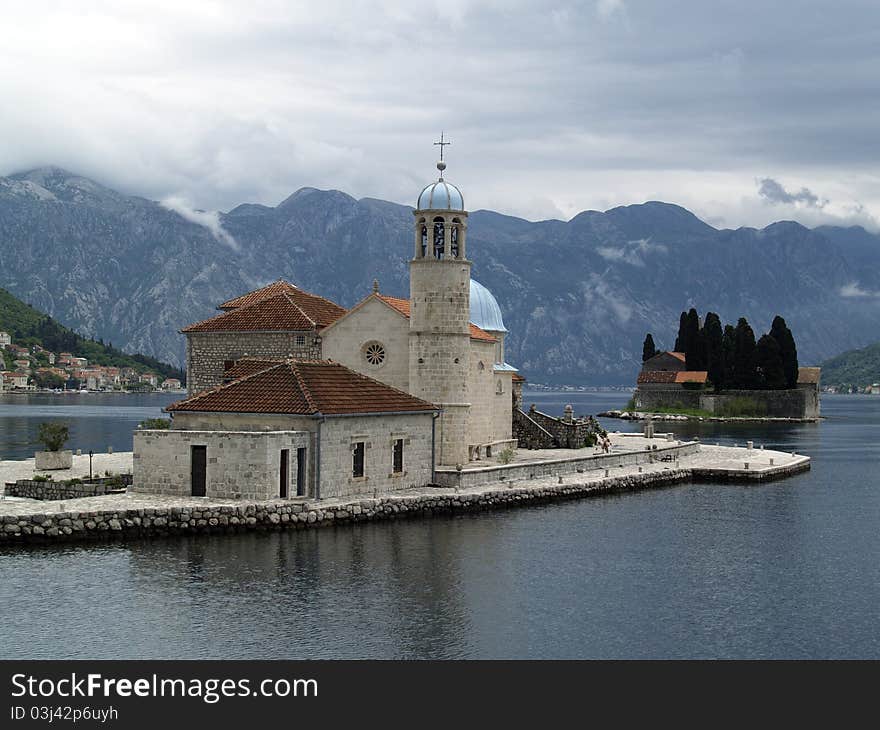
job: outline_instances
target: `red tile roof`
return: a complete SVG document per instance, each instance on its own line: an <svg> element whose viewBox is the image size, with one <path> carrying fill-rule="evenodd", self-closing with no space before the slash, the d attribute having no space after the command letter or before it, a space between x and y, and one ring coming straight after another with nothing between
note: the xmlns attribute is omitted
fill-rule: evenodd
<svg viewBox="0 0 880 730"><path fill-rule="evenodd" d="M277 359L272 359L248 357L244 357L234 362L232 366L224 371L223 377L225 382L230 382L275 366L283 362L283 360Z"/></svg>
<svg viewBox="0 0 880 730"><path fill-rule="evenodd" d="M675 383L704 383L707 381L708 375L707 371L680 371L675 373Z"/></svg>
<svg viewBox="0 0 880 730"><path fill-rule="evenodd" d="M512 376L512 381L515 382L526 382L526 378L521 375L518 373L513 373Z"/></svg>
<svg viewBox="0 0 880 730"><path fill-rule="evenodd" d="M686 362L686 357L685 353L669 351L668 350L666 354L668 354L678 359L683 362Z"/></svg>
<svg viewBox="0 0 880 730"><path fill-rule="evenodd" d="M294 293L300 291L297 287L282 279L280 279L266 286L229 300L219 305L218 309L226 311L251 304L266 298L283 293Z"/></svg>
<svg viewBox="0 0 880 730"><path fill-rule="evenodd" d="M298 290L276 293L230 310L214 317L185 327L181 332L232 331L301 331L323 328L345 314L346 310L330 301Z"/></svg>
<svg viewBox="0 0 880 730"><path fill-rule="evenodd" d="M693 383L706 383L708 376L707 371L660 371L644 370L639 373L637 384L670 384Z"/></svg>
<svg viewBox="0 0 880 730"><path fill-rule="evenodd" d="M287 360L275 362L263 361L267 366L233 381L169 405L166 410L170 412L219 412L300 415L336 415L390 412L430 412L438 409L434 405L330 361Z"/></svg>
<svg viewBox="0 0 880 730"><path fill-rule="evenodd" d="M377 297L406 317L410 318L410 301L407 299L398 298L377 294ZM481 341L493 343L497 341L494 337L474 324L469 322L470 333L471 339Z"/></svg>

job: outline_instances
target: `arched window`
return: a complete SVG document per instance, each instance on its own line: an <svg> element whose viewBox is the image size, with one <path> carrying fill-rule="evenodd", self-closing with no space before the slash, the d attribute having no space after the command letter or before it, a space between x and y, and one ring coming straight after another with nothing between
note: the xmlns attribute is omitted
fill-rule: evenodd
<svg viewBox="0 0 880 730"><path fill-rule="evenodd" d="M457 219L453 219L453 223L451 231L451 255L454 259L459 257L459 242L460 220L456 218Z"/></svg>
<svg viewBox="0 0 880 730"><path fill-rule="evenodd" d="M434 234L433 249L434 257L438 259L444 258L445 238L444 218L437 216L433 222Z"/></svg>
<svg viewBox="0 0 880 730"><path fill-rule="evenodd" d="M420 237L421 257L423 258L427 255L428 239L428 231L425 219L423 218L419 220L420 232Z"/></svg>

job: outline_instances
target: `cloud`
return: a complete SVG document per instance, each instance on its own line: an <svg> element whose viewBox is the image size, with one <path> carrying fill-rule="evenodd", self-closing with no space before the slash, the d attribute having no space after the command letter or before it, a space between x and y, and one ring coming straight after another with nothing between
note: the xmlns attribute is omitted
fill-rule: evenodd
<svg viewBox="0 0 880 730"><path fill-rule="evenodd" d="M839 294L845 298L880 298L880 291L863 289L857 282L852 282L841 287Z"/></svg>
<svg viewBox="0 0 880 730"><path fill-rule="evenodd" d="M597 0L596 5L596 12L601 20L606 21L616 14L621 14L625 12L625 6L623 0Z"/></svg>
<svg viewBox="0 0 880 730"><path fill-rule="evenodd" d="M822 200L808 188L802 187L797 193L792 193L786 190L779 182L772 178L764 178L757 181L759 185L758 195L771 204L790 204L795 205L802 204L807 207L822 209L827 204L827 200Z"/></svg>
<svg viewBox="0 0 880 730"><path fill-rule="evenodd" d="M208 211L193 209L181 198L172 196L164 199L159 203L165 208L177 213L182 217L191 222L208 229L217 240L235 251L239 251L240 247L234 237L222 227L218 211Z"/></svg>
<svg viewBox="0 0 880 730"><path fill-rule="evenodd" d="M639 239L637 240L629 241L623 246L619 248L604 246L596 248L598 254L607 260L614 262L620 261L634 266L643 267L646 265L643 254L658 253L663 254L668 253L668 248L662 244L652 244L649 239Z"/></svg>
<svg viewBox="0 0 880 730"><path fill-rule="evenodd" d="M677 202L733 225L760 225L786 205L785 215L805 223L814 219L825 195L833 201L859 201L868 217L880 215L880 146L875 143L880 114L876 91L880 46L866 29L880 25L880 4L866 0L847 0L830 10L826 0L804 0L796 14L782 4L749 0L721 4L695 0L665 3L600 0L585 3L512 0L508 3L449 0L292 3L281 0L128 0L33 1L6 4L0 58L0 175L53 163L125 192L159 200L175 195L205 210L227 210L245 201L275 205L300 187L337 188L358 198L368 196L412 204L420 188L435 176L435 138L443 128L455 144L447 150L447 178L460 186L472 210L489 207L511 215L545 217L650 200ZM793 189L786 204L755 196L755 170L773 170L774 180L808 180L814 200Z"/></svg>

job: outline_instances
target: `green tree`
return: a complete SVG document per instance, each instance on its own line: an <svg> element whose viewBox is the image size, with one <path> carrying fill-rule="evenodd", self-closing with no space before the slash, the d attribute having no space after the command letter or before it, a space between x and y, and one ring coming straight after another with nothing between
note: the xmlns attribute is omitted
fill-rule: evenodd
<svg viewBox="0 0 880 730"><path fill-rule="evenodd" d="M722 375L720 387L716 383L716 390L734 387L734 366L736 358L736 329L728 323L724 328L722 340Z"/></svg>
<svg viewBox="0 0 880 730"><path fill-rule="evenodd" d="M680 319L678 333L675 341L674 348L674 352L685 352L686 344L687 318L687 312L683 311L680 316Z"/></svg>
<svg viewBox="0 0 880 730"><path fill-rule="evenodd" d="M779 346L785 380L785 387L794 389L797 385L799 365L796 344L793 336L785 321L781 316L777 315L773 320L769 335L774 338Z"/></svg>
<svg viewBox="0 0 880 730"><path fill-rule="evenodd" d="M687 370L691 371L706 370L705 344L701 330L699 316L695 308L691 308L687 313L684 340L684 351L686 358L686 364Z"/></svg>
<svg viewBox="0 0 880 730"><path fill-rule="evenodd" d="M753 330L745 318L741 317L738 321L735 334L735 354L733 368L733 380L736 388L745 389L752 389L758 387L756 355L756 344Z"/></svg>
<svg viewBox="0 0 880 730"><path fill-rule="evenodd" d="M55 373L47 372L37 372L34 377L34 380L37 386L41 388L56 389L63 388L65 384L66 380Z"/></svg>
<svg viewBox="0 0 880 730"><path fill-rule="evenodd" d="M643 345L642 361L644 362L655 356L658 353L651 333L648 333L645 338Z"/></svg>
<svg viewBox="0 0 880 730"><path fill-rule="evenodd" d="M715 390L722 390L724 382L723 359L723 331L721 321L718 315L713 312L707 312L702 332L702 337L705 348L706 360L706 369L708 373L708 378L715 386Z"/></svg>
<svg viewBox="0 0 880 730"><path fill-rule="evenodd" d="M786 382L780 346L775 338L768 334L764 334L758 341L756 346L755 355L758 383L759 387L766 389L782 389L786 387Z"/></svg>
<svg viewBox="0 0 880 730"><path fill-rule="evenodd" d="M45 447L47 451L60 451L69 438L69 430L66 424L59 422L44 422L39 425L38 432L38 439Z"/></svg>

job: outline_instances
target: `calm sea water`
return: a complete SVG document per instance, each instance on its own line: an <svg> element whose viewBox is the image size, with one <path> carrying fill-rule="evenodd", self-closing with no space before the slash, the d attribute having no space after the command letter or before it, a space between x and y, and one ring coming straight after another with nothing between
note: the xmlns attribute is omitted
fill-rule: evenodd
<svg viewBox="0 0 880 730"><path fill-rule="evenodd" d="M756 426L674 424L675 431L721 442L755 441L815 456L811 473L761 486L690 484L660 490L464 516L345 526L310 531L0 551L0 658L306 658L855 657L880 658L880 479L880 397L836 396L823 399L824 423ZM623 405L626 395L587 394L528 394L525 401L555 413L570 401L581 414ZM110 434L140 419L130 408L155 408L126 401L102 409L104 425L84 423L99 416L79 415L81 433ZM14 432L6 418L31 423L29 415L0 413L0 434ZM612 427L633 429L633 425L610 421Z"/></svg>
<svg viewBox="0 0 880 730"><path fill-rule="evenodd" d="M106 452L111 445L115 451L132 451L132 432L143 419L163 416L161 408L184 396L158 393L152 394L86 393L52 394L48 393L16 394L0 394L0 460L30 458L42 447L36 439L40 422L57 421L69 425L70 439L66 448Z"/></svg>

